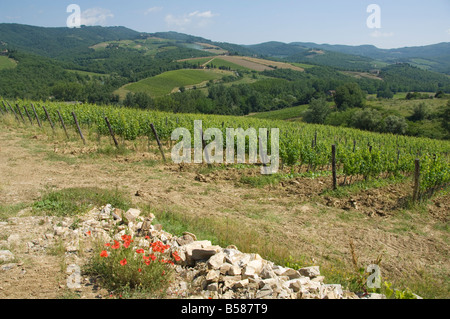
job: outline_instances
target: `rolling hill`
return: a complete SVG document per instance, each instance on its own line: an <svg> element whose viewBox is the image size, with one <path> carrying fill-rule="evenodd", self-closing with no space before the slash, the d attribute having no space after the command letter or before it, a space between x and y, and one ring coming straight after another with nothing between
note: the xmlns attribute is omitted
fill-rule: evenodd
<svg viewBox="0 0 450 319"><path fill-rule="evenodd" d="M358 58L352 57L354 63L359 67L375 67L379 68L388 64L402 62L411 64L432 71L450 74L450 44L449 42L423 46L409 47L390 49L381 49L371 45L362 45L358 46L340 45L320 44L308 42L295 42L287 44L280 42L269 42L246 47L262 55L293 60L303 61L311 50L320 50L325 53L319 58L314 59L314 56L310 56L315 63L322 65L329 65L339 67L348 67L348 65L343 66L341 61L349 61L349 56L357 56ZM327 53L330 56L326 57Z"/></svg>
<svg viewBox="0 0 450 319"><path fill-rule="evenodd" d="M180 70L169 71L156 76L147 78L136 83L128 84L116 91L122 98L129 92L144 92L154 98L172 93L182 87L192 86L196 85L200 86L204 85L211 80L217 80L225 76L230 74L230 72L214 70L199 70L184 69Z"/></svg>
<svg viewBox="0 0 450 319"><path fill-rule="evenodd" d="M55 28L50 28L16 24L8 24L2 23L0 26L0 38L4 48L15 49L48 57L59 57L69 53L88 51L89 47L100 42L124 39L135 39L140 33L124 27L84 27L77 29L70 29L65 27Z"/></svg>
<svg viewBox="0 0 450 319"><path fill-rule="evenodd" d="M308 103L314 97L327 95L341 85L351 82L358 84L365 93L425 91L450 93L450 76L432 70L445 69L447 44L391 50L384 50L369 46L337 46L308 43L284 43L275 41L253 45L242 45L212 41L201 37L174 32L141 33L124 27L83 27L79 29L38 27L14 24L0 24L0 49L3 55L2 68L0 72L0 95L7 98L53 99L63 101L88 101L92 103L121 104L128 92L143 92L155 99L178 91L181 86L187 89L176 102L178 112L182 111L185 105L190 104L189 111L225 114L245 115L249 113L278 110ZM161 106L163 102L155 100L155 107ZM15 68L11 63L12 59L18 63ZM194 86L200 90L193 92Z"/></svg>

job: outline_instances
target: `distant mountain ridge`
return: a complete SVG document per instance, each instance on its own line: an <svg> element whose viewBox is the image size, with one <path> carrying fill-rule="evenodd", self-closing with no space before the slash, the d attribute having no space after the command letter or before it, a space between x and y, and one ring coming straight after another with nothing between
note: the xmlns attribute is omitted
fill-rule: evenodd
<svg viewBox="0 0 450 319"><path fill-rule="evenodd" d="M23 50L27 52L49 57L56 57L65 54L69 51L86 49L90 46L101 42L118 40L123 39L133 39L139 36L139 32L123 27L101 27L97 26L77 28L58 27L54 28L42 27L18 24L0 24L0 44L5 47Z"/></svg>
<svg viewBox="0 0 450 319"><path fill-rule="evenodd" d="M361 45L357 46L341 45L319 44L308 42L293 42L288 44L280 42L273 41L259 44L246 46L248 48L260 54L274 57L287 58L300 54L312 49L316 49L363 57L387 63L405 62L430 70L443 73L450 74L450 42L445 42L423 46L407 47L391 49L381 49L371 45Z"/></svg>
<svg viewBox="0 0 450 319"><path fill-rule="evenodd" d="M387 65L400 62L407 63L420 68L450 75L450 43L446 42L431 45L390 49L381 49L371 45L361 45L357 46L343 45L319 44L308 42L298 42L286 43L273 41L252 45L243 45L213 41L201 37L175 32L162 32L148 33L135 31L122 26L114 27L86 26L76 29L72 29L64 27L51 28L17 24L10 24L2 23L0 27L0 48L11 48L52 58L57 58L74 52L79 53L89 52L89 47L102 42L124 40L132 40L151 36L165 39L174 40L180 43L205 43L217 46L234 54L252 56L259 56L271 59L283 59L289 62L309 63L356 71L368 71L372 69L379 69Z"/></svg>

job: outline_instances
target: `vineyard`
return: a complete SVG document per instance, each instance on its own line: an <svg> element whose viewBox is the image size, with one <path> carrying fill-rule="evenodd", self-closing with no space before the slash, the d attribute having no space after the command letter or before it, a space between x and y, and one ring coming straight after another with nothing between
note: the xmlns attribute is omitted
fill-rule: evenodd
<svg viewBox="0 0 450 319"><path fill-rule="evenodd" d="M86 104L71 105L62 103L45 103L22 101L11 102L4 100L0 104L1 115L14 116L16 121L25 125L41 125L45 122L49 123L52 129L64 128L69 139L68 129L79 127L77 130L84 142L82 128L96 131L100 135L109 136L118 137L123 141L146 137L150 140L169 142L174 129L180 127L187 128L194 137L194 120L202 120L203 130L210 128L220 128L226 140L226 128L276 128L280 130L279 147L281 166L290 168L291 176L304 172L328 174L334 168L334 175L340 177L341 182L336 187L351 184L353 181L384 178L391 176L415 176L416 182L413 196L417 199L433 194L438 188L447 186L450 182L450 142L444 141L387 134L379 134L344 128L241 117L192 114L178 114ZM268 146L272 145L269 137ZM331 148L335 149L334 155Z"/></svg>

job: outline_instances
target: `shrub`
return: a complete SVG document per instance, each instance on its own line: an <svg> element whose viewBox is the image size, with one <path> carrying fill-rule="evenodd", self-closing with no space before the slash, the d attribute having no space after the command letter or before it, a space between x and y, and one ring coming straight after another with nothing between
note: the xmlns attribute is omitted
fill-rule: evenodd
<svg viewBox="0 0 450 319"><path fill-rule="evenodd" d="M303 120L308 123L322 124L324 123L326 118L329 114L331 110L328 106L325 98L319 98L317 99L313 99L311 100L309 108L304 112L303 116Z"/></svg>

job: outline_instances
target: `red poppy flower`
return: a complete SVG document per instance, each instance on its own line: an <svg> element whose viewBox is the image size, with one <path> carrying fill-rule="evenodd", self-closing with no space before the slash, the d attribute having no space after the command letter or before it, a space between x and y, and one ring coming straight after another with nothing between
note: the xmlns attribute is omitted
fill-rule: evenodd
<svg viewBox="0 0 450 319"><path fill-rule="evenodd" d="M105 245L106 247L110 247L112 245L110 243L106 243Z"/></svg>
<svg viewBox="0 0 450 319"><path fill-rule="evenodd" d="M177 251L176 251L172 253L173 258L174 256L175 261L180 261L181 260L180 256L179 256Z"/></svg>
<svg viewBox="0 0 450 319"><path fill-rule="evenodd" d="M141 254L145 253L144 249L138 249L137 248L136 253Z"/></svg>
<svg viewBox="0 0 450 319"><path fill-rule="evenodd" d="M86 233L89 237L91 235L91 231L87 231Z"/></svg>
<svg viewBox="0 0 450 319"><path fill-rule="evenodd" d="M129 241L125 241L123 245L126 249L127 248L129 247L131 242Z"/></svg>
<svg viewBox="0 0 450 319"><path fill-rule="evenodd" d="M120 261L120 263L123 267L124 266L127 264L127 261L125 257L124 259Z"/></svg>
<svg viewBox="0 0 450 319"><path fill-rule="evenodd" d="M110 247L113 249L116 249L120 248L120 243L118 241L114 240L114 245Z"/></svg>
<svg viewBox="0 0 450 319"><path fill-rule="evenodd" d="M100 257L105 257L103 258L108 257L108 252L104 250L100 253Z"/></svg>
<svg viewBox="0 0 450 319"><path fill-rule="evenodd" d="M120 238L124 241L128 241L131 242L132 241L131 236L132 235L124 235Z"/></svg>

